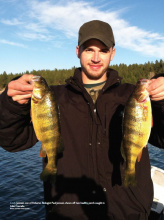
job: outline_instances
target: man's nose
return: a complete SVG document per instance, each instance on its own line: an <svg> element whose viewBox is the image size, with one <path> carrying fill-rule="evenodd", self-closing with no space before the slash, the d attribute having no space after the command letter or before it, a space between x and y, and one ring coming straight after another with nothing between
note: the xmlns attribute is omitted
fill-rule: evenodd
<svg viewBox="0 0 164 220"><path fill-rule="evenodd" d="M92 61L98 63L96 62L100 62L100 57L99 52L94 52L92 57Z"/></svg>

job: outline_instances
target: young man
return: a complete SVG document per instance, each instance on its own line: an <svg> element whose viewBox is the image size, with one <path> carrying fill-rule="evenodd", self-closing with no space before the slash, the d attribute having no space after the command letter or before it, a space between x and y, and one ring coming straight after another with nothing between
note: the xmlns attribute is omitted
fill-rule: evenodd
<svg viewBox="0 0 164 220"><path fill-rule="evenodd" d="M110 25L101 21L96 20L85 23L79 30L79 39L76 52L81 64L81 68L76 69L73 77L68 79L66 85L51 86L60 108L61 120L61 132L64 143L64 153L58 157L57 168L57 176L55 184L48 182L44 182L45 201L49 201L57 202L57 205L49 205L46 207L47 215L47 219L84 220L89 219L144 220L148 219L153 197L153 187L150 175L150 162L147 148L144 148L142 157L140 162L136 164L136 168L137 186L124 187L123 182L125 167L125 163L121 155L120 149L122 137L122 118L124 107L135 86L128 84L121 84L121 79L116 71L109 68L108 67L115 54L115 43L113 33ZM13 152L18 151L32 147L37 141L30 117L30 100L33 87L29 83L33 75L23 75L23 76L10 82L4 93L0 97L0 144L5 150ZM164 136L163 132L164 126L164 77L160 76L156 79L151 80L148 89L152 100L153 118L153 127L149 142L156 146L160 147L164 146ZM47 162L45 158L44 167Z"/></svg>

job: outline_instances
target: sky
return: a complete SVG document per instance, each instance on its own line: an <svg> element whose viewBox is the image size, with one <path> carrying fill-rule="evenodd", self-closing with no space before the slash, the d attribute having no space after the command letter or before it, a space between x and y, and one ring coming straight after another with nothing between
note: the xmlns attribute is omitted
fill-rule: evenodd
<svg viewBox="0 0 164 220"><path fill-rule="evenodd" d="M9 73L20 73L28 71L47 69L51 70L56 69L69 69L73 67L80 67L80 62L76 55L76 47L78 39L78 31L81 25L86 22L92 20L101 20L109 23L112 27L114 33L116 45L116 54L110 65L123 63L128 65L136 63L141 64L149 62L154 62L161 59L164 60L164 15L163 11L164 7L164 0L158 0L100 0L98 1L86 0L0 0L0 75L4 72Z"/></svg>

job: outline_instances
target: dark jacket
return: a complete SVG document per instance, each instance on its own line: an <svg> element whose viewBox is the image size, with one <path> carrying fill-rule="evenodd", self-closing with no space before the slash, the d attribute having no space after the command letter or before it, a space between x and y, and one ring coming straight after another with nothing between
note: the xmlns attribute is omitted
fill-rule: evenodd
<svg viewBox="0 0 164 220"><path fill-rule="evenodd" d="M133 85L120 83L121 79L115 70L108 69L108 80L99 95L95 106L90 96L84 88L82 82L80 69L76 69L74 76L67 80L67 84L60 86L51 86L60 107L61 123L61 132L64 143L64 152L58 155L57 169L58 167L56 183L54 185L49 182L44 182L45 201L55 203L47 206L47 219L66 219L70 220L101 219L123 219L138 220L147 219L152 204L153 194L153 190L152 181L150 175L150 162L147 148L143 148L143 154L140 162L136 164L136 169L137 187L128 186L126 189L122 184L124 177L125 164L120 152L120 148L122 136L122 129L121 125L124 107L128 98L134 89ZM18 151L32 147L37 141L30 118L30 104L24 105L20 105L7 96L6 91L0 97L0 145L5 149L12 152ZM164 129L164 121L163 102L152 102L153 114L153 128L149 142L161 148L164 143L164 136L161 131ZM46 158L43 162L46 164Z"/></svg>

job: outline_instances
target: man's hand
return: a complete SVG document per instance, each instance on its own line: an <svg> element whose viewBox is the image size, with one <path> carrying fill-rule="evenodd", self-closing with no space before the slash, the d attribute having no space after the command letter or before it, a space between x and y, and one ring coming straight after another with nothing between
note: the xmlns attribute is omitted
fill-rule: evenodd
<svg viewBox="0 0 164 220"><path fill-rule="evenodd" d="M156 101L158 101L164 99L164 77L158 77L160 78L150 80L150 82L147 89L150 95L151 100Z"/></svg>
<svg viewBox="0 0 164 220"><path fill-rule="evenodd" d="M33 75L29 74L31 75L24 74L26 75L21 76L19 79L12 81L8 84L8 88L7 95L11 97L12 97L13 101L17 101L20 104L24 104L28 103L28 102L31 97L33 88L32 84L30 84L30 80L32 79Z"/></svg>

